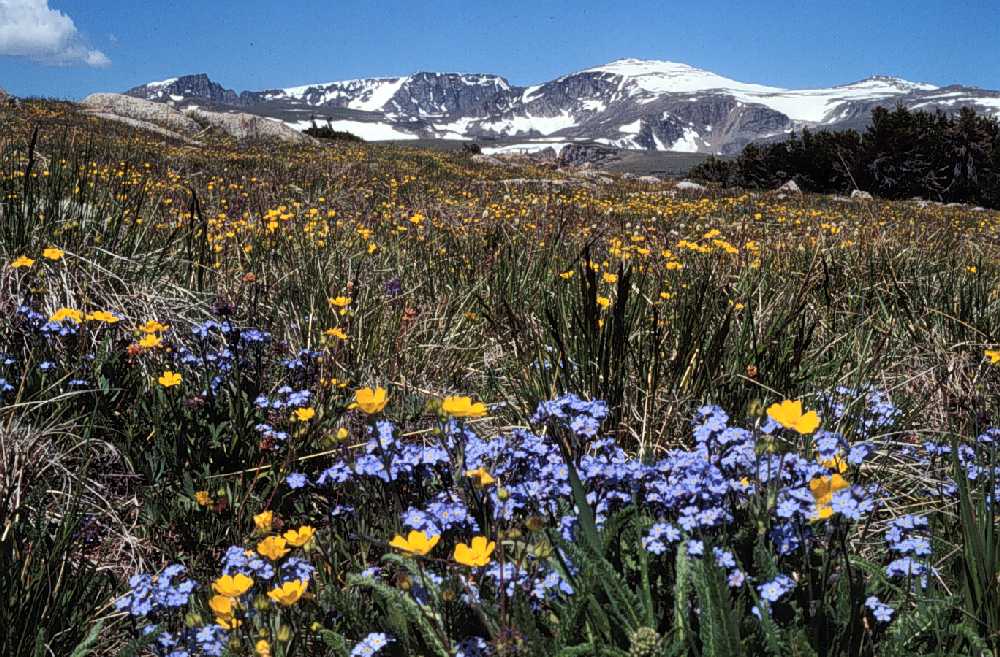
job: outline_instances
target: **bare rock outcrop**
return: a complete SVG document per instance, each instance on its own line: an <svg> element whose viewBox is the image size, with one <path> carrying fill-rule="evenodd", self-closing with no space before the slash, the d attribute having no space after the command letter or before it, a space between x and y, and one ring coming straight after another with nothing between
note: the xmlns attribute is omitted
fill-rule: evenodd
<svg viewBox="0 0 1000 657"><path fill-rule="evenodd" d="M171 136L186 135L193 135L202 130L197 122L169 105L149 101L120 94L98 93L87 96L81 103L87 112L110 119L121 121L137 127L149 129L150 125L157 126L170 132Z"/></svg>
<svg viewBox="0 0 1000 657"><path fill-rule="evenodd" d="M300 144L310 144L316 142L312 138L293 129L278 121L251 114L238 112L218 112L194 109L188 112L189 116L197 121L207 124L222 130L240 141L276 141Z"/></svg>

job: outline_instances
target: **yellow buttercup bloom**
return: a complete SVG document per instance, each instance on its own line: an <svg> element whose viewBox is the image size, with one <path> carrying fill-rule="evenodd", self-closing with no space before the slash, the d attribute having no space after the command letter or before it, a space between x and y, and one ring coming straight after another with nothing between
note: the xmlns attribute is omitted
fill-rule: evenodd
<svg viewBox="0 0 1000 657"><path fill-rule="evenodd" d="M162 339L153 334L147 334L140 339L137 344L144 349L153 349L162 345Z"/></svg>
<svg viewBox="0 0 1000 657"><path fill-rule="evenodd" d="M86 314L86 319L90 321L97 321L112 324L120 321L118 317L111 313L106 311L94 311Z"/></svg>
<svg viewBox="0 0 1000 657"><path fill-rule="evenodd" d="M219 594L215 594L209 601L209 607L217 617L231 617L235 606L235 598Z"/></svg>
<svg viewBox="0 0 1000 657"><path fill-rule="evenodd" d="M444 398L441 404L441 410L446 414L452 417L459 418L477 418L487 416L487 409L485 404L481 402L473 403L470 397L449 396Z"/></svg>
<svg viewBox="0 0 1000 657"><path fill-rule="evenodd" d="M265 639L261 639L256 642L255 647L255 652L258 657L271 657L271 651L269 642Z"/></svg>
<svg viewBox="0 0 1000 657"><path fill-rule="evenodd" d="M315 530L312 526L303 525L297 530L288 530L283 536L287 543L295 547L300 547L306 544L315 534Z"/></svg>
<svg viewBox="0 0 1000 657"><path fill-rule="evenodd" d="M234 598L241 596L249 590L253 585L253 579L241 573L233 575L224 575L215 580L212 585L213 590L219 595Z"/></svg>
<svg viewBox="0 0 1000 657"><path fill-rule="evenodd" d="M1000 364L1000 350L986 350L984 353L985 357L989 360L990 364L996 365Z"/></svg>
<svg viewBox="0 0 1000 657"><path fill-rule="evenodd" d="M242 625L242 621L238 619L231 617L224 617L220 616L215 618L215 622L224 629L229 630L235 629Z"/></svg>
<svg viewBox="0 0 1000 657"><path fill-rule="evenodd" d="M164 332L170 327L155 320L149 320L138 327L138 330L144 333L153 333Z"/></svg>
<svg viewBox="0 0 1000 657"><path fill-rule="evenodd" d="M801 401L785 400L779 403L772 404L767 410L767 415L783 427L787 429L793 429L801 434L811 434L820 426L820 420L815 410L803 413Z"/></svg>
<svg viewBox="0 0 1000 657"><path fill-rule="evenodd" d="M490 562L490 558L495 548L495 542L486 540L488 538L481 536L476 536L472 540L470 545L460 543L455 546L453 558L457 563L471 567L481 567L486 565Z"/></svg>
<svg viewBox="0 0 1000 657"><path fill-rule="evenodd" d="M158 378L158 382L164 387L171 387L180 384L182 381L182 376L178 373L167 370Z"/></svg>
<svg viewBox="0 0 1000 657"><path fill-rule="evenodd" d="M268 597L277 602L283 605L288 606L297 602L306 591L308 583L300 580L293 580L283 584L283 585L268 592Z"/></svg>
<svg viewBox="0 0 1000 657"><path fill-rule="evenodd" d="M194 494L194 498L199 505L204 506L208 506L212 503L212 499L210 495L207 491L202 490L198 491Z"/></svg>
<svg viewBox="0 0 1000 657"><path fill-rule="evenodd" d="M596 301L599 306L603 309L607 309L611 304L611 299L607 297L601 296L597 296Z"/></svg>
<svg viewBox="0 0 1000 657"><path fill-rule="evenodd" d="M365 387L360 389L355 392L355 400L352 406L358 408L367 414L373 414L381 412L384 408L387 402L387 391L381 387L377 387L374 389Z"/></svg>
<svg viewBox="0 0 1000 657"><path fill-rule="evenodd" d="M299 408L295 410L293 415L294 419L301 422L305 422L311 419L315 416L315 410L310 407L306 408Z"/></svg>
<svg viewBox="0 0 1000 657"><path fill-rule="evenodd" d="M476 469L467 471L465 472L465 476L471 478L476 479L480 486L488 486L496 482L495 478L486 470L481 467Z"/></svg>
<svg viewBox="0 0 1000 657"><path fill-rule="evenodd" d="M342 340L347 340L349 337L345 331L338 327L334 327L326 330L325 335L336 338Z"/></svg>
<svg viewBox="0 0 1000 657"><path fill-rule="evenodd" d="M273 512L269 510L266 510L253 516L256 529L263 532L269 531L271 529L273 521Z"/></svg>
<svg viewBox="0 0 1000 657"><path fill-rule="evenodd" d="M575 274L575 270L569 270L559 274L560 277L564 280L568 280L572 278Z"/></svg>
<svg viewBox="0 0 1000 657"><path fill-rule="evenodd" d="M80 310L64 307L58 309L50 316L49 321L55 322L70 321L74 323L80 323L83 319L83 314Z"/></svg>
<svg viewBox="0 0 1000 657"><path fill-rule="evenodd" d="M280 559L289 552L286 539L278 536L270 536L261 541L257 547L257 552L273 561Z"/></svg>
<svg viewBox="0 0 1000 657"><path fill-rule="evenodd" d="M351 301L349 297L343 296L339 296L337 297L333 297L328 299L329 304L334 307L341 308L345 308L349 305Z"/></svg>
<svg viewBox="0 0 1000 657"><path fill-rule="evenodd" d="M617 283L618 279L618 275L613 273L607 272L602 273L602 279L604 283L612 284Z"/></svg>
<svg viewBox="0 0 1000 657"><path fill-rule="evenodd" d="M839 474L832 474L834 475L814 478L809 485L810 491L815 499L816 507L816 520L823 520L828 518L833 515L832 505L832 497L834 493L848 487L849 483Z"/></svg>
<svg viewBox="0 0 1000 657"><path fill-rule="evenodd" d="M401 535L396 535L390 542L390 546L408 553L420 556L424 556L429 553L440 540L440 535L428 536L423 531L411 530L405 540Z"/></svg>
<svg viewBox="0 0 1000 657"><path fill-rule="evenodd" d="M63 258L65 252L60 249L54 247L50 247L43 250L42 254L44 258L54 261L57 261Z"/></svg>
<svg viewBox="0 0 1000 657"><path fill-rule="evenodd" d="M32 267L35 261L32 259L22 255L18 257L10 263L10 267L15 269L22 268L28 268Z"/></svg>

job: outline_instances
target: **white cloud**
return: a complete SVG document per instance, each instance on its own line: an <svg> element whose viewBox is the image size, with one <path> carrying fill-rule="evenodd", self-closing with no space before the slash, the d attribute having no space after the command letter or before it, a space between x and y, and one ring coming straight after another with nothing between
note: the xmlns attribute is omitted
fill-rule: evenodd
<svg viewBox="0 0 1000 657"><path fill-rule="evenodd" d="M0 0L0 55L27 57L42 63L56 65L82 64L94 67L102 67L111 64L110 59L100 51L87 46L71 18L57 10L49 9L48 0Z"/></svg>

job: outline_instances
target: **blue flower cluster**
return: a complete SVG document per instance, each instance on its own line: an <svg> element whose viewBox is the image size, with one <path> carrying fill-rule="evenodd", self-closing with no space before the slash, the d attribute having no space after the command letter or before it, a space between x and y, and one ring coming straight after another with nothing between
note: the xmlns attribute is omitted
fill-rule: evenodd
<svg viewBox="0 0 1000 657"><path fill-rule="evenodd" d="M885 539L891 553L899 556L892 561L884 570L889 577L900 577L925 576L928 570L925 559L931 555L931 548L930 541L926 534L929 522L925 516L906 515L892 520L885 534Z"/></svg>

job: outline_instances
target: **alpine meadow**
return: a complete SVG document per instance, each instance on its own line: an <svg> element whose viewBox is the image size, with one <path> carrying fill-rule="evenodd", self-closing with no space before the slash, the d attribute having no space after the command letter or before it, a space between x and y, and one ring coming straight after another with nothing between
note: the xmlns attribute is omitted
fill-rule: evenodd
<svg viewBox="0 0 1000 657"><path fill-rule="evenodd" d="M526 90L486 79L411 79L391 85L482 84L527 106L528 120L494 99L493 131L440 137L455 116L403 119L372 93L371 85L342 83L335 93L364 93L365 109L317 87L243 96L195 79L185 99L149 96L172 80L78 102L32 97L0 99L0 611L0 655L12 657L739 657L1000 656L1000 213L1000 94L979 90L975 108L923 106L950 89L878 77L821 97L858 104L849 124L777 122L771 88L750 85L697 98L625 96L617 115L629 145L585 137L586 120L545 133L538 122L570 120L528 103L572 92L565 78ZM382 127L393 141L361 140L353 122ZM665 173L682 156L692 181ZM678 118L676 104L719 119ZM435 90L442 107L473 102ZM863 93L888 87L881 110Z"/></svg>

